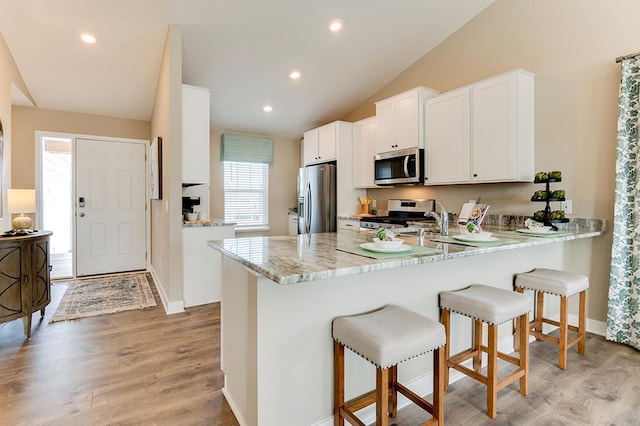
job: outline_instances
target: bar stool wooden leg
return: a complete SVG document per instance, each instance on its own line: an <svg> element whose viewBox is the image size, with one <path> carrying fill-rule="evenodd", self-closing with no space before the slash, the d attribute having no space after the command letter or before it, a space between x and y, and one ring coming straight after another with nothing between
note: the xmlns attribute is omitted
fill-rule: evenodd
<svg viewBox="0 0 640 426"><path fill-rule="evenodd" d="M443 309L441 311L441 322L445 328L446 342L444 348L444 357L445 359L443 367L444 371L444 391L446 391L448 387L449 381L449 367L448 363L450 356L450 311Z"/></svg>
<svg viewBox="0 0 640 426"><path fill-rule="evenodd" d="M344 405L344 346L338 342L334 340L334 426L344 426L344 419L341 414L340 410Z"/></svg>
<svg viewBox="0 0 640 426"><path fill-rule="evenodd" d="M389 398L389 369L376 369L376 425L388 426Z"/></svg>
<svg viewBox="0 0 640 426"><path fill-rule="evenodd" d="M536 340L542 340L538 333L542 334L543 332L544 303L544 293L540 291L536 291L536 299L537 303L535 316L534 319L534 323L532 327Z"/></svg>
<svg viewBox="0 0 640 426"><path fill-rule="evenodd" d="M487 373L487 413L491 418L495 418L497 413L497 388L498 384L497 365L498 358L497 351L497 326L490 324L488 326L488 350L487 354L488 358Z"/></svg>
<svg viewBox="0 0 640 426"><path fill-rule="evenodd" d="M559 367L564 370L566 369L567 355L568 324L568 310L567 297L560 297L560 313L559 336Z"/></svg>
<svg viewBox="0 0 640 426"><path fill-rule="evenodd" d="M580 339L578 342L578 353L581 355L585 355L586 345L586 291L581 291L579 297L579 317L578 332Z"/></svg>
<svg viewBox="0 0 640 426"><path fill-rule="evenodd" d="M433 377L433 399L432 403L433 411L432 415L434 419L438 419L438 425L444 425L444 385L443 378L445 369L448 370L445 366L445 352L444 348L439 348L434 351L433 355L434 359Z"/></svg>
<svg viewBox="0 0 640 426"><path fill-rule="evenodd" d="M395 365L390 368L389 385L389 415L394 418L397 416L397 365Z"/></svg>
<svg viewBox="0 0 640 426"><path fill-rule="evenodd" d="M481 349L482 341L482 321L478 320L474 320L473 341L473 350L475 351L475 355L473 357L473 367L475 371L479 373L482 367L482 353Z"/></svg>
<svg viewBox="0 0 640 426"><path fill-rule="evenodd" d="M528 392L529 354L529 346L528 342L529 338L529 314L527 313L524 315L516 318L516 327L518 331L519 339L519 344L521 349L519 352L519 367L524 369L524 375L521 377L519 382L520 386L520 393L526 396Z"/></svg>
<svg viewBox="0 0 640 426"><path fill-rule="evenodd" d="M519 325L517 317L516 319L516 324L514 332L514 351L516 352L520 352L521 336L521 328ZM519 293L524 293L524 289L522 288L518 288L518 287L514 290ZM528 328L529 324L527 324Z"/></svg>

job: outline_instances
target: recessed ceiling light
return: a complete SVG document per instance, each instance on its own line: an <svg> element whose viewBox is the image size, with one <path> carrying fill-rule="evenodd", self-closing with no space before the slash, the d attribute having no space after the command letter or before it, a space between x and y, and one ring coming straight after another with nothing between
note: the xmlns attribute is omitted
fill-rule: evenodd
<svg viewBox="0 0 640 426"><path fill-rule="evenodd" d="M337 32L341 30L343 25L342 21L338 19L336 19L330 22L329 28L331 32Z"/></svg>
<svg viewBox="0 0 640 426"><path fill-rule="evenodd" d="M296 80L300 78L301 77L301 73L298 71L292 71L289 76L290 76L291 79Z"/></svg>
<svg viewBox="0 0 640 426"><path fill-rule="evenodd" d="M87 44L95 44L97 41L96 37L91 34L87 33L83 33L80 37L82 41L86 43Z"/></svg>
<svg viewBox="0 0 640 426"><path fill-rule="evenodd" d="M263 111L266 112L271 112L273 108L272 107L271 105L267 105L263 107Z"/></svg>

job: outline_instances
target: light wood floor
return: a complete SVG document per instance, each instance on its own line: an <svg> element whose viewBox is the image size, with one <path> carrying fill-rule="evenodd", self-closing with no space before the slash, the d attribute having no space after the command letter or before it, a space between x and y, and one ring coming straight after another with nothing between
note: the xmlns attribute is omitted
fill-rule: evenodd
<svg viewBox="0 0 640 426"><path fill-rule="evenodd" d="M50 324L47 320L53 313L66 286L56 283L52 288L53 298L41 323L35 315L31 340L25 342L21 320L0 324L0 425L206 425L229 426L238 424L222 394L223 376L220 370L220 320L219 303L190 308L184 313L167 316L160 307ZM570 353L566 372L556 368L557 353L553 345L543 342L531 343L531 364L530 391L527 397L520 395L515 384L501 390L498 401L498 416L493 421L485 415L485 388L474 380L465 378L451 385L445 397L445 421L447 425L640 425L640 352L628 347L605 341L602 337L589 335L586 358L578 356L574 348ZM427 419L428 415L409 405L391 422L398 426L415 426ZM283 412L282 426L306 426L289 424Z"/></svg>
<svg viewBox="0 0 640 426"><path fill-rule="evenodd" d="M184 313L166 316L154 287L158 307L48 324L67 285L55 283L52 287L53 302L47 307L44 321L39 322L39 314L33 316L32 338L25 342L21 320L0 324L0 425L207 425L228 426L239 425L222 395L223 377L220 367L220 320L219 303L190 308Z"/></svg>

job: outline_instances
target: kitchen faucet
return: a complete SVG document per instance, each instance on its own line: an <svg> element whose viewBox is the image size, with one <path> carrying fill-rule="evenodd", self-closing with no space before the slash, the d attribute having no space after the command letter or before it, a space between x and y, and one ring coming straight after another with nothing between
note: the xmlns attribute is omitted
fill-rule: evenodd
<svg viewBox="0 0 640 426"><path fill-rule="evenodd" d="M435 211L431 211L425 212L424 217L432 217L436 219L437 223L440 227L440 232L441 236L448 236L449 220L448 213L441 202L437 201L436 202L440 208L440 216Z"/></svg>

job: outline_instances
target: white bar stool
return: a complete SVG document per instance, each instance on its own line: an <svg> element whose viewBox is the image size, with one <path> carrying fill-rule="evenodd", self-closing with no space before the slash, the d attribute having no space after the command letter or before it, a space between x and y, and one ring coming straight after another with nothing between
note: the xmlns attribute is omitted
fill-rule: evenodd
<svg viewBox="0 0 640 426"><path fill-rule="evenodd" d="M519 387L521 395L527 395L529 362L528 345L528 331L530 298L522 294L481 284L474 284L464 289L440 293L441 320L445 327L446 335L445 356L445 391L449 380L449 368L455 369L487 386L487 414L493 419L497 413L497 392L519 378ZM450 319L451 311L472 318L474 322L472 347L455 355L450 356ZM516 328L519 332L519 359L498 351L498 325L516 319ZM498 381L498 358L519 367ZM482 331L483 323L488 323L488 337L487 346L482 345ZM487 375L481 375L482 361L482 352L487 353ZM473 357L473 370L461 364Z"/></svg>
<svg viewBox="0 0 640 426"><path fill-rule="evenodd" d="M586 351L586 293L589 287L588 277L579 274L544 268L538 268L530 272L516 274L515 281L516 292L522 292L526 289L531 290L537 293L537 303L535 317L530 326L530 333L538 340L542 339L553 342L559 346L559 359L558 364L561 369L566 370L567 350L578 343L578 354L584 355ZM555 321L544 317L544 293L560 296L560 321ZM575 295L579 293L579 303L578 326L568 325L568 297ZM543 333L543 323L559 326L559 337L555 338ZM568 330L578 333L570 341L568 338Z"/></svg>
<svg viewBox="0 0 640 426"><path fill-rule="evenodd" d="M365 426L356 416L354 412L371 404L376 403L376 425L388 425L388 416L395 417L397 413L397 391L433 416L422 425L443 425L444 410L443 399L444 388L443 379L444 352L439 348L445 344L445 328L439 323L414 312L394 305L386 305L380 309L363 314L334 318L332 326L332 333L334 341L334 426L343 426L345 418L350 424ZM397 381L397 364L433 350L433 402L429 403ZM344 347L347 347L376 366L376 389L344 403Z"/></svg>

